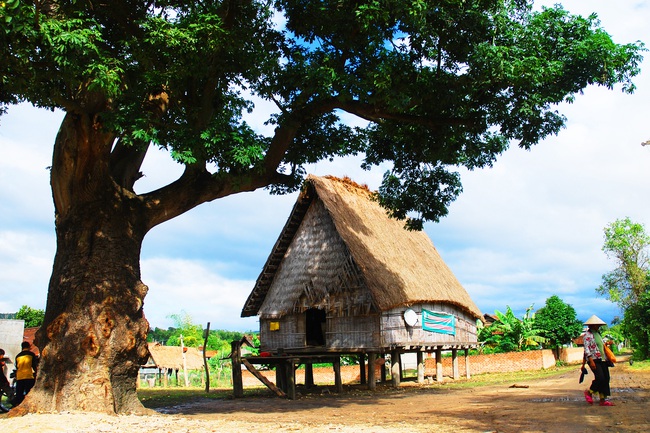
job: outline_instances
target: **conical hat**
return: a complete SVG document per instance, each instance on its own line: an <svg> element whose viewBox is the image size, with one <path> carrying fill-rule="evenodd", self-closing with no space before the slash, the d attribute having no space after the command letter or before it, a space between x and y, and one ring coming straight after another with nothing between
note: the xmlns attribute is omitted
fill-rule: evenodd
<svg viewBox="0 0 650 433"><path fill-rule="evenodd" d="M606 325L606 323L601 319L595 315L592 315L588 320L583 323L586 325Z"/></svg>

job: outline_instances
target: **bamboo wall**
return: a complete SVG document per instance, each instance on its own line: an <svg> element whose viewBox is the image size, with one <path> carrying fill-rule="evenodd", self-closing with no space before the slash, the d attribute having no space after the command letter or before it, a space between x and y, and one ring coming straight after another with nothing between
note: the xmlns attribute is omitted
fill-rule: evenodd
<svg viewBox="0 0 650 433"><path fill-rule="evenodd" d="M327 322L326 343L328 348L333 349L342 350L375 349L380 347L379 315L373 315L371 316L335 317L328 317Z"/></svg>
<svg viewBox="0 0 650 433"><path fill-rule="evenodd" d="M329 351L353 352L362 349L375 349L380 348L379 315L370 316L340 317L327 316L325 337L326 343L323 349ZM279 319L260 319L260 332L261 350L273 352L281 348L287 350L304 349L306 345L306 339L305 318L304 314L293 314ZM279 330L271 331L271 322L279 323Z"/></svg>
<svg viewBox="0 0 650 433"><path fill-rule="evenodd" d="M274 352L280 349L289 349L304 348L306 343L305 324L304 314L298 315L291 315L283 317L279 319L260 319L260 339L261 351L269 351ZM276 330L271 330L271 325L272 321L278 323L279 328Z"/></svg>

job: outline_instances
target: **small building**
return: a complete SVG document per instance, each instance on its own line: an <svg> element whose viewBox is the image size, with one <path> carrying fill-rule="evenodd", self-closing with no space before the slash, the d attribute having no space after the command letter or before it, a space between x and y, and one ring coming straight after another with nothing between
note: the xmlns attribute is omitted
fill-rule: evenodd
<svg viewBox="0 0 650 433"><path fill-rule="evenodd" d="M25 326L24 328L25 320L7 319L0 319L0 348L4 349L6 353L5 356L9 359L12 364L15 357L21 350L21 344L24 338Z"/></svg>
<svg viewBox="0 0 650 433"><path fill-rule="evenodd" d="M413 352L422 353L449 350L468 349L477 346L477 321L484 316L444 262L426 233L404 229L404 221L389 218L367 187L359 185L347 178L321 177L310 175L242 310L242 317L259 315L261 351L272 353L305 354L392 354L393 363L400 353Z"/></svg>
<svg viewBox="0 0 650 433"><path fill-rule="evenodd" d="M192 347L168 346L164 346L157 343L149 343L148 347L150 355L147 361L140 369L140 377L149 381L151 387L155 381L162 383L163 386L167 386L167 377L174 373L178 384L178 371L204 370L204 363L202 355L197 349Z"/></svg>
<svg viewBox="0 0 650 433"><path fill-rule="evenodd" d="M35 340L36 332L41 328L39 327L31 327L27 328L24 328L23 337L23 341L27 341L28 342L32 345L30 349L35 355L40 356L40 349L34 344Z"/></svg>

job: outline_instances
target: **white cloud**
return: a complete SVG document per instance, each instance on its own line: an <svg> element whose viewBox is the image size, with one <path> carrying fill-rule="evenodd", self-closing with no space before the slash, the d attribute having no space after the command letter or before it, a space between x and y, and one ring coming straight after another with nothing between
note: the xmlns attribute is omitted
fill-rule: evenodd
<svg viewBox="0 0 650 433"><path fill-rule="evenodd" d="M28 305L33 308L41 309L45 308L48 285L51 273L55 247L54 233L49 234L42 232L26 230L19 231L0 231L0 285L3 294L0 298L0 312L15 312L23 305Z"/></svg>
<svg viewBox="0 0 650 433"><path fill-rule="evenodd" d="M151 326L164 328L175 325L169 316L184 311L192 317L194 323L199 323L205 327L207 322L211 323L211 329L221 329L247 331L258 329L256 318L238 318L243 306L254 284L254 280L238 280L224 278L214 271L220 265L207 262L174 258L161 258L157 259L144 259L141 264L143 280L149 287L150 291L145 299L144 310ZM154 308L147 308L150 304Z"/></svg>

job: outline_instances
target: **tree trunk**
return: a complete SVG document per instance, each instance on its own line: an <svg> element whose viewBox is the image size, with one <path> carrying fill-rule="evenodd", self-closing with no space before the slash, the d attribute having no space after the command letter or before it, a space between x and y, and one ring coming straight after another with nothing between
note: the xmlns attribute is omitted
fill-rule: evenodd
<svg viewBox="0 0 650 433"><path fill-rule="evenodd" d="M58 225L58 246L49 288L45 322L38 334L37 345L42 353L36 385L20 408L27 412L43 411L79 410L112 413L139 413L144 409L137 397L136 382L139 368L148 355L146 340L149 325L144 316L142 306L148 288L140 281L139 258L141 238L133 234L126 214L122 219L105 215L107 206L97 203L97 208L86 208L80 214L93 213L93 218L80 216L69 221L65 228Z"/></svg>
<svg viewBox="0 0 650 433"><path fill-rule="evenodd" d="M140 254L142 242L148 226L144 222L144 207L135 195L114 183L108 174L106 161L97 155L97 148L108 138L98 133L100 128L87 128L88 119L66 117L57 138L52 171L52 183L56 212L57 249L50 282L44 323L37 334L36 344L42 354L35 387L14 413L42 412L76 410L110 413L142 413L146 411L137 397L136 382L140 366L148 356L146 340L149 325L143 314L143 301L148 289L140 280Z"/></svg>

